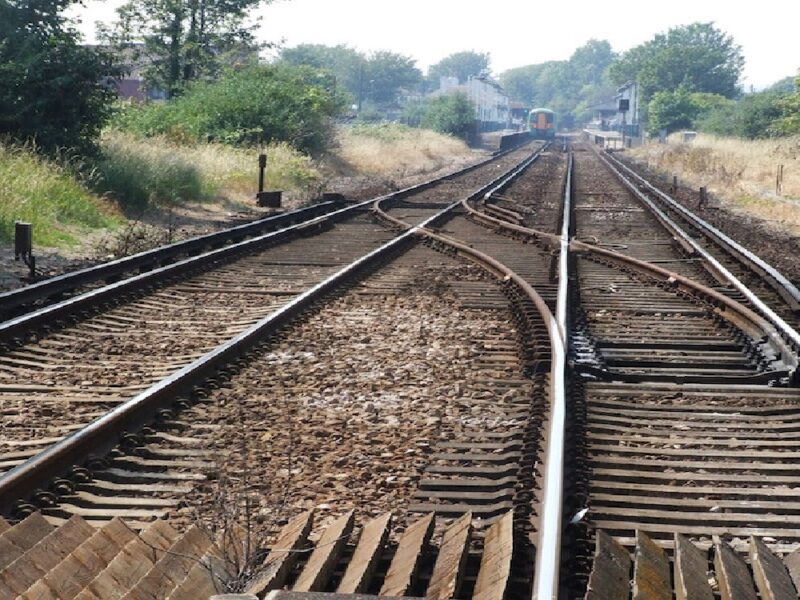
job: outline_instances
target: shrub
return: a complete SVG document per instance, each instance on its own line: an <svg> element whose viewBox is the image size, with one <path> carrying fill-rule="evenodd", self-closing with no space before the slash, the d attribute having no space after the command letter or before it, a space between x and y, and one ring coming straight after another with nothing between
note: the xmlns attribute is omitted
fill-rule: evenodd
<svg viewBox="0 0 800 600"><path fill-rule="evenodd" d="M115 91L102 83L104 78L117 73L109 64L108 57L93 49L80 45L78 33L66 22L61 13L68 1L51 0L47 2L0 2L0 120L0 135L22 143L34 141L37 149L53 154L65 149L75 150L83 154L94 153L96 139L109 116Z"/></svg>
<svg viewBox="0 0 800 600"><path fill-rule="evenodd" d="M422 121L424 126L438 132L452 134L466 139L473 130L475 122L475 107L465 94L459 93L450 95L441 96L431 100L426 108Z"/></svg>
<svg viewBox="0 0 800 600"><path fill-rule="evenodd" d="M668 133L681 129L690 128L700 112L700 108L688 90L682 86L671 92L664 91L656 92L649 103L648 108L648 118L649 130L654 133L664 130Z"/></svg>
<svg viewBox="0 0 800 600"><path fill-rule="evenodd" d="M184 95L170 102L127 107L115 120L115 126L149 136L164 135L177 142L219 142L236 145L285 142L303 151L322 151L327 145L332 135L328 119L338 111L337 101L326 86L328 78L317 70L305 67L273 66L253 65L238 71L229 71L219 81L193 84Z"/></svg>
<svg viewBox="0 0 800 600"><path fill-rule="evenodd" d="M716 107L709 111L699 119L697 125L700 130L718 135L732 136L750 139L757 139L771 137L777 135L794 133L790 127L783 130L781 124L787 123L787 118L791 119L791 110L787 110L787 99L791 97L780 91L765 91L744 96L738 102Z"/></svg>

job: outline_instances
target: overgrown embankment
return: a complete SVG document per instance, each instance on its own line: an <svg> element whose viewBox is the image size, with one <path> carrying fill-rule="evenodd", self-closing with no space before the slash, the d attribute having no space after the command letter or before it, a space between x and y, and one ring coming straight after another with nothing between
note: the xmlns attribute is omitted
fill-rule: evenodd
<svg viewBox="0 0 800 600"><path fill-rule="evenodd" d="M693 142L684 143L673 140L666 144L649 144L629 152L631 156L651 168L666 174L676 174L684 182L695 188L705 186L728 208L754 216L765 221L772 226L800 236L800 136L759 140L747 140L700 135ZM779 165L783 165L783 177L779 196L775 189Z"/></svg>
<svg viewBox="0 0 800 600"><path fill-rule="evenodd" d="M80 183L71 169L37 155L27 148L0 146L0 240L4 243L12 240L15 220L33 223L35 245L62 246L77 243L82 235L91 230L103 228L113 228L123 221L114 204L89 191L85 185Z"/></svg>
<svg viewBox="0 0 800 600"><path fill-rule="evenodd" d="M136 133L113 130L106 131L100 141L101 156L81 169L61 166L57 161L42 157L23 147L0 146L0 241L11 241L15 220L31 221L34 225L34 241L37 247L67 247L83 241L86 233L114 230L126 222L125 218L138 220L150 213L201 204L206 212L242 211L253 207L257 180L257 155L263 151L268 157L266 188L284 190L287 207L296 207L317 197L335 181L346 192L375 179L400 185L405 178L438 170L456 161L470 160L472 153L461 140L429 131L394 125L361 125L337 129L331 150L316 160L285 143L274 143L260 147L240 147L219 143L180 142L166 135L144 137Z"/></svg>

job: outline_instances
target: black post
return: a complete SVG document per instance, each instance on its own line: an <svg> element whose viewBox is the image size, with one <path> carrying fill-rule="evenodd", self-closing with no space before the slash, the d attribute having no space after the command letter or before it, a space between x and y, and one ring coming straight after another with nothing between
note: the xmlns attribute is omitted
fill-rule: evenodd
<svg viewBox="0 0 800 600"><path fill-rule="evenodd" d="M29 268L29 275L32 280L35 276L35 259L32 254L32 224L21 222L15 222L15 260L22 260Z"/></svg>
<svg viewBox="0 0 800 600"><path fill-rule="evenodd" d="M267 163L267 155L263 153L259 155L259 177L258 192L260 193L264 191L265 177L265 171Z"/></svg>

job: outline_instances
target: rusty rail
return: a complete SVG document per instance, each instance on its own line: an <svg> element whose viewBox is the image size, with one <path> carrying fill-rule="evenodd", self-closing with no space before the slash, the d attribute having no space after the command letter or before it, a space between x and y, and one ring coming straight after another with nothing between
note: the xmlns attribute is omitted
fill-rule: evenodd
<svg viewBox="0 0 800 600"><path fill-rule="evenodd" d="M711 271L718 274L723 280L728 282L748 299L759 313L765 317L773 327L776 332L786 340L792 349L788 350L784 358L794 368L793 380L797 381L797 354L800 350L800 333L796 330L777 314L747 286L660 209L629 179L607 159L607 155L599 154L600 158L619 179L659 220L669 224L669 230L679 233L697 255L701 256L710 267ZM657 192L668 198L670 202L692 222L702 229L706 227L713 228L658 190ZM644 184L655 190L655 188L637 175ZM729 238L729 242L744 250ZM768 334L770 338L774 338L774 331ZM785 292L790 295L791 290L786 287ZM774 273L782 277L779 273L770 267Z"/></svg>
<svg viewBox="0 0 800 600"><path fill-rule="evenodd" d="M248 329L69 436L0 477L0 513L12 510L15 503L45 489L52 479L83 463L92 455L102 455L115 447L126 433L140 428L152 420L158 410L229 362L284 325L320 298L358 274L373 266L411 242L426 227L435 225L441 218L461 204L459 199L414 227L408 229L380 247L357 259L315 286L307 290ZM107 299L128 287L154 281L168 272L173 272L197 261L210 262L262 239L277 236L286 231L308 226L394 197L401 197L434 184L427 182L399 192L342 209L302 224L221 249L159 269L41 310L0 325L0 335L12 336L35 324L47 323L79 306ZM481 194L489 186L483 186L476 194ZM471 165L466 171L477 168Z"/></svg>
<svg viewBox="0 0 800 600"><path fill-rule="evenodd" d="M618 159L605 152L600 156L618 168L617 173L623 180L622 170L639 184L644 186L670 207L714 240L727 251L767 281L784 299L795 312L800 311L800 290L774 267L704 220L685 207L670 196L656 187Z"/></svg>

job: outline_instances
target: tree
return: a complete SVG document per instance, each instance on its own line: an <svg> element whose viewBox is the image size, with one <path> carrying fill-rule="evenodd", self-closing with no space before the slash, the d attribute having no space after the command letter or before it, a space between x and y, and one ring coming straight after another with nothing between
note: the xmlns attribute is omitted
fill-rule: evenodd
<svg viewBox="0 0 800 600"><path fill-rule="evenodd" d="M565 126L571 126L576 118L586 116L588 106L612 95L616 91L607 78L608 68L615 56L608 41L591 39L587 43L575 50L568 61L550 61L509 70L500 75L501 83L513 98L537 107L547 107L558 113L559 121Z"/></svg>
<svg viewBox="0 0 800 600"><path fill-rule="evenodd" d="M371 54L367 61L364 74L363 89L363 96L376 104L387 104L395 101L400 90L412 88L418 85L422 80L422 73L415 65L415 60L410 57L387 51L378 51Z"/></svg>
<svg viewBox="0 0 800 600"><path fill-rule="evenodd" d="M465 94L460 93L436 97L428 103L422 121L423 126L433 130L458 136L466 139L473 130L475 122L475 107Z"/></svg>
<svg viewBox="0 0 800 600"><path fill-rule="evenodd" d="M422 75L411 57L386 51L379 51L367 56L345 45L331 46L304 44L296 47L283 50L279 58L280 62L298 66L302 65L325 69L337 78L337 85L343 85L357 101L360 106L365 100L375 105L393 104L401 88L413 88L421 82Z"/></svg>
<svg viewBox="0 0 800 600"><path fill-rule="evenodd" d="M345 45L329 46L318 44L302 44L295 47L282 49L279 56L279 62L296 66L308 66L328 71L331 75L336 77L336 85L345 88L354 98L358 97L360 88L363 88L364 75L367 59L364 55L356 50Z"/></svg>
<svg viewBox="0 0 800 600"><path fill-rule="evenodd" d="M490 53L479 53L475 51L463 51L449 55L437 63L429 67L428 74L428 78L433 84L438 86L438 81L441 76L457 77L460 83L464 83L472 76L480 75L480 73L489 69L490 61Z"/></svg>
<svg viewBox="0 0 800 600"><path fill-rule="evenodd" d="M686 86L680 86L675 91L659 91L654 94L648 106L649 130L653 133L664 131L671 133L678 130L690 128L699 113L699 107L693 100L691 94Z"/></svg>
<svg viewBox="0 0 800 600"><path fill-rule="evenodd" d="M711 23L694 23L669 29L666 33L657 34L653 39L626 52L610 67L610 76L615 83L621 84L634 79L639 83L643 99L647 101L660 91L673 91L682 85L691 91L712 93L732 98L740 92L738 84L744 64L741 47L734 43L733 38L717 28Z"/></svg>
<svg viewBox="0 0 800 600"><path fill-rule="evenodd" d="M797 85L798 78L794 76L787 76L768 87L767 91L787 93L791 94L800 89Z"/></svg>
<svg viewBox="0 0 800 600"><path fill-rule="evenodd" d="M512 99L526 103L531 103L536 93L536 82L544 64L536 64L510 69L500 74L499 79L500 83Z"/></svg>
<svg viewBox="0 0 800 600"><path fill-rule="evenodd" d="M606 82L606 71L613 61L615 56L609 41L591 39L582 46L575 50L568 61L574 77L584 85L599 85Z"/></svg>
<svg viewBox="0 0 800 600"><path fill-rule="evenodd" d="M102 82L115 74L108 57L95 50L79 45L79 36L61 13L76 0L4 0L0 4L0 134L21 142L34 140L39 149L49 152L64 148L73 149L83 154L90 154L96 149L94 141L111 113L111 101L117 96L113 86Z"/></svg>
<svg viewBox="0 0 800 600"><path fill-rule="evenodd" d="M150 63L144 70L147 87L164 89L170 96L181 93L189 82L199 79L211 79L217 76L223 67L232 62L247 61L258 55L252 27L245 22L249 13L260 5L272 0L128 0L117 10L118 20L112 27L101 29L100 34L110 45L119 51L125 50Z"/></svg>
<svg viewBox="0 0 800 600"><path fill-rule="evenodd" d="M793 94L789 94L778 102L783 113L781 117L771 124L770 131L777 135L788 135L800 133L800 76L795 81L795 90Z"/></svg>

